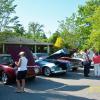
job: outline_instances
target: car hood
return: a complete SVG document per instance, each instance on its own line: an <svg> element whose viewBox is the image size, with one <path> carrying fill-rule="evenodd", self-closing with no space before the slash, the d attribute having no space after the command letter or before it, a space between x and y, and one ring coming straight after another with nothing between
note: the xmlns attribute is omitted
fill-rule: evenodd
<svg viewBox="0 0 100 100"><path fill-rule="evenodd" d="M14 45L16 46L12 45L10 45L7 47L7 51L10 55L11 54L12 57L14 61L18 61L19 59L19 52L24 51L26 56L28 60L28 66L34 66L35 63L34 60L33 56L30 49L26 46L21 46L23 47L18 46Z"/></svg>
<svg viewBox="0 0 100 100"><path fill-rule="evenodd" d="M57 66L53 63L45 63L45 66L47 66L51 68L52 67Z"/></svg>
<svg viewBox="0 0 100 100"><path fill-rule="evenodd" d="M55 63L50 62L42 60L36 60L36 63L40 63L38 64L42 66L47 66L51 68L51 67L55 66Z"/></svg>
<svg viewBox="0 0 100 100"><path fill-rule="evenodd" d="M46 59L57 59L61 57L64 57L69 55L69 51L65 48L64 48L60 50L59 50L56 52L47 57Z"/></svg>
<svg viewBox="0 0 100 100"><path fill-rule="evenodd" d="M74 59L79 60L83 62L85 60L82 58L78 58L74 57L71 59Z"/></svg>

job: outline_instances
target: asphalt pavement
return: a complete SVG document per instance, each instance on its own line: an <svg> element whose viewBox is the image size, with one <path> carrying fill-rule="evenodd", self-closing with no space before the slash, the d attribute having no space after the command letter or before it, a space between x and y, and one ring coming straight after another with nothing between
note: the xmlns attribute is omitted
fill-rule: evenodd
<svg viewBox="0 0 100 100"><path fill-rule="evenodd" d="M26 84L25 93L17 93L15 92L16 86L16 84L8 85L3 85L0 81L0 100L100 100L100 77L95 77L94 74L94 70L92 69L90 73L90 77L84 77L83 73L83 69L80 69L76 72L69 72L65 75L54 75L50 77L41 76L37 76L35 80L27 80Z"/></svg>

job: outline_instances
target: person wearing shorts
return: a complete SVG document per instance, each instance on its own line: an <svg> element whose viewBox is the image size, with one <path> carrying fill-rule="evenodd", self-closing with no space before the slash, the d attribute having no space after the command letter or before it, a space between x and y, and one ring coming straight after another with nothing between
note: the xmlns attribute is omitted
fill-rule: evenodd
<svg viewBox="0 0 100 100"><path fill-rule="evenodd" d="M27 71L26 70L24 71L18 71L16 75L16 79L21 80L21 79L25 79L26 77Z"/></svg>
<svg viewBox="0 0 100 100"><path fill-rule="evenodd" d="M17 64L18 69L16 74L16 78L17 88L16 92L24 92L25 84L25 80L27 72L27 65L28 61L26 57L25 56L25 52L20 52L19 55L20 57L18 62L15 62L16 66Z"/></svg>

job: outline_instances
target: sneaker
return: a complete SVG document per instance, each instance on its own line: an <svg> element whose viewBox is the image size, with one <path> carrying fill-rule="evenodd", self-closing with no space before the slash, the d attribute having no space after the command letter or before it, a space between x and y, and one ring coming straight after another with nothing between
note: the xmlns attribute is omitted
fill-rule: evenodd
<svg viewBox="0 0 100 100"><path fill-rule="evenodd" d="M17 93L21 93L21 91L19 90L14 91Z"/></svg>

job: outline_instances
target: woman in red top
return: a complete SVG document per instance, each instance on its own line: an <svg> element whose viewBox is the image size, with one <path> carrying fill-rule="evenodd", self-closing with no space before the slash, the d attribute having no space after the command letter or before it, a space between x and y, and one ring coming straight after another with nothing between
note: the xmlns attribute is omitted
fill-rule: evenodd
<svg viewBox="0 0 100 100"><path fill-rule="evenodd" d="M94 66L94 72L95 76L100 76L100 54L99 56L97 52L93 58Z"/></svg>

